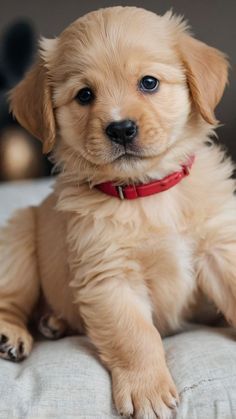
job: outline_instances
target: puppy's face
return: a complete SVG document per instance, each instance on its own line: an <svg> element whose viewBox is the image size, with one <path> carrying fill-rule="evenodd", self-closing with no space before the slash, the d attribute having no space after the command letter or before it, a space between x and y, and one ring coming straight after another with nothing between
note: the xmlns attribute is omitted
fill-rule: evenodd
<svg viewBox="0 0 236 419"><path fill-rule="evenodd" d="M120 13L104 13L101 20L86 19L79 21L62 34L59 44L54 66L54 104L62 138L87 161L99 166L110 165L114 171L128 171L138 164L145 165L155 157L161 154L176 141L186 122L190 109L189 97L183 68L161 28L157 17L151 14L145 22L141 21L143 15L126 13L121 9ZM56 71L60 66L60 77ZM144 24L145 31L140 30Z"/></svg>
<svg viewBox="0 0 236 419"><path fill-rule="evenodd" d="M184 25L169 14L161 17L141 9L116 7L91 13L73 23L55 40L43 40L42 45L43 51L41 61L34 70L35 75L30 77L41 89L43 111L32 118L40 119L40 123L45 130L43 134L47 149L51 147L57 132L60 138L59 158L63 163L67 162L67 171L73 163L73 173L81 169L90 181L103 176L110 178L130 178L145 174L171 149L186 136L186 129L190 119L196 114L209 123L215 123L213 111L222 93L226 79L226 64L222 55L217 51L198 42L185 33ZM210 62L214 60L222 70L218 85L213 88L202 81L204 77L199 70L201 58ZM17 110L17 99L20 95L18 86L12 96L13 108L20 121L25 121L21 111ZM30 80L27 85L21 87L21 92L29 86ZM37 126L37 121L31 121L31 125ZM207 86L209 98L204 91ZM33 105L27 110L33 112Z"/></svg>

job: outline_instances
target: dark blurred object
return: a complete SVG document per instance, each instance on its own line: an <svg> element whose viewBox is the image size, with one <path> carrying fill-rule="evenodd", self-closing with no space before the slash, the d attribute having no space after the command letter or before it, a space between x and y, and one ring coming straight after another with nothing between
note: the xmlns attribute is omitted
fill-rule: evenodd
<svg viewBox="0 0 236 419"><path fill-rule="evenodd" d="M51 171L51 165L42 155L40 144L21 128L10 113L7 98L7 92L22 79L25 73L33 61L36 50L37 43L35 31L31 25L26 21L18 21L9 26L3 35L0 39L0 180L8 180L47 176Z"/></svg>
<svg viewBox="0 0 236 419"><path fill-rule="evenodd" d="M7 79L8 87L10 87L18 82L23 76L25 72L32 62L34 56L36 43L35 34L33 29L29 23L23 21L19 21L12 25L8 29L3 37L2 52L2 59L1 65L4 73Z"/></svg>

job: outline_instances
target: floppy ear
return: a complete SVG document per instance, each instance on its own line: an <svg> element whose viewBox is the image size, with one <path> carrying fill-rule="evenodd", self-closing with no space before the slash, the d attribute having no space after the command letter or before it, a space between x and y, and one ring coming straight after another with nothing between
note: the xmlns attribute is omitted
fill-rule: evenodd
<svg viewBox="0 0 236 419"><path fill-rule="evenodd" d="M196 108L206 122L210 124L216 124L217 122L214 114L214 110L222 97L228 76L228 69L229 65L225 55L218 50L203 43L186 34L182 34L180 41L180 51L183 63L186 69L186 74L191 96Z"/></svg>
<svg viewBox="0 0 236 419"><path fill-rule="evenodd" d="M10 103L10 107L13 113L20 124L34 136L42 141L43 145L43 153L47 153L51 151L55 142L56 131L55 126L55 122L52 105L50 87L43 61L40 57L38 61L26 75L24 79L14 88L11 91L9 95Z"/></svg>

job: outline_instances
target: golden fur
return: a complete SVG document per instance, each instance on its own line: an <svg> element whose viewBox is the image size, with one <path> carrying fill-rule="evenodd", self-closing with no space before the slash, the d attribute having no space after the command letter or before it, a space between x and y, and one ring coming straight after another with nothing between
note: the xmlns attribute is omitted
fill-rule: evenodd
<svg viewBox="0 0 236 419"><path fill-rule="evenodd" d="M19 359L29 354L33 341L25 326L38 299L40 286L46 300L55 316L67 323L70 329L88 334L97 348L102 361L110 371L112 376L114 401L119 412L125 415L134 414L138 418L170 418L178 400L176 389L167 367L160 335L165 335L181 328L186 320L198 314L198 302L204 296L214 303L230 323L236 326L236 201L234 195L235 182L231 178L233 165L220 149L208 140L216 124L214 110L223 93L227 78L227 60L221 52L198 41L189 34L186 24L169 12L161 17L137 7L115 7L92 12L74 22L55 40L42 40L38 61L25 78L10 94L11 107L19 122L42 141L44 153L53 150L55 161L61 169L54 191L39 207L19 211L0 232L0 333L8 337L10 343L22 342ZM103 181L111 180L117 183L142 182L160 178L179 169L191 154L196 156L189 176L173 188L161 193L132 201L123 201L103 194L92 186ZM137 120L139 133L133 158L120 157L120 150L104 135L104 129L110 121L127 118ZM160 80L160 89L154 94L144 94L137 89L138 80L146 74L152 74ZM95 90L95 100L91 105L82 106L74 99L79 89L87 85Z"/></svg>

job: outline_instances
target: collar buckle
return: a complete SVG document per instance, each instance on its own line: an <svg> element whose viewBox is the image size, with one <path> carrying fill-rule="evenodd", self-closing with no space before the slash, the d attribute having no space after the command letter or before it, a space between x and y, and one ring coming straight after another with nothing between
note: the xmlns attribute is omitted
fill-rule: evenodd
<svg viewBox="0 0 236 419"><path fill-rule="evenodd" d="M123 190L123 187L121 186L116 186L116 189L120 199L122 200L126 199L125 198Z"/></svg>
<svg viewBox="0 0 236 419"><path fill-rule="evenodd" d="M181 166L183 167L183 172L185 176L188 176L190 173L190 167L189 167L186 165Z"/></svg>

